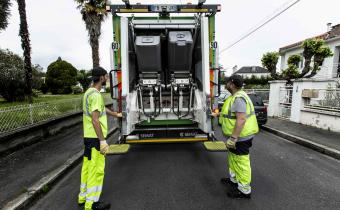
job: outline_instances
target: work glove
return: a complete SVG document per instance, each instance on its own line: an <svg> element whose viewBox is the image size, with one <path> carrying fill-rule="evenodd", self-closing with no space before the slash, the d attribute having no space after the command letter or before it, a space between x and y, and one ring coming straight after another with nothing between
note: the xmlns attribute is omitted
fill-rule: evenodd
<svg viewBox="0 0 340 210"><path fill-rule="evenodd" d="M211 113L211 116L214 117L218 117L220 114L218 109L215 109L214 112Z"/></svg>
<svg viewBox="0 0 340 210"><path fill-rule="evenodd" d="M100 140L100 153L104 155L108 152L109 148L109 145L108 145L106 140L102 140L101 142Z"/></svg>
<svg viewBox="0 0 340 210"><path fill-rule="evenodd" d="M225 143L227 148L230 149L236 149L236 143L237 139L231 137L225 142L227 143Z"/></svg>

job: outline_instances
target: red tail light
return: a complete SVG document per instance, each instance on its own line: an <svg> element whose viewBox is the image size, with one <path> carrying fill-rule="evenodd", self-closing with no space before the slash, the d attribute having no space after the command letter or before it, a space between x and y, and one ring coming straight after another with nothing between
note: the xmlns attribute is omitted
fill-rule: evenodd
<svg viewBox="0 0 340 210"><path fill-rule="evenodd" d="M267 112L267 107L265 106L262 111L265 112Z"/></svg>

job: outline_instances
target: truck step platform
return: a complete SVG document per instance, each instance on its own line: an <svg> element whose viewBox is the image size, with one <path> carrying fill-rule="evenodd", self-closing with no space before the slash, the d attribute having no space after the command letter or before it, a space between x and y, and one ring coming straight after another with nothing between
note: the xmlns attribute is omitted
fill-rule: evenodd
<svg viewBox="0 0 340 210"><path fill-rule="evenodd" d="M205 148L209 151L219 152L223 152L227 151L227 149L225 143L222 141L207 141L203 143Z"/></svg>
<svg viewBox="0 0 340 210"><path fill-rule="evenodd" d="M124 154L128 152L130 148L130 145L128 144L111 144L113 145L109 145L109 151L105 154L110 155L115 155Z"/></svg>
<svg viewBox="0 0 340 210"><path fill-rule="evenodd" d="M166 138L150 139L146 139L130 140L126 140L127 143L135 144L144 143L181 143L198 142L208 141L207 137L201 137L199 138Z"/></svg>

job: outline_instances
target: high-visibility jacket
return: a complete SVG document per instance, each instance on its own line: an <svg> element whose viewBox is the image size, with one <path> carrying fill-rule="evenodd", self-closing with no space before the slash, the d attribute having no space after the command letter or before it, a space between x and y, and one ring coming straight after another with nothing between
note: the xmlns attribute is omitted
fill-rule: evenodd
<svg viewBox="0 0 340 210"><path fill-rule="evenodd" d="M255 113L254 105L249 97L244 91L240 90L233 95L229 96L225 101L223 105L221 113L219 119L219 121L222 125L222 130L225 136L231 136L235 127L236 121L236 114L235 112L231 112L231 108L236 98L243 98L246 102L246 122L241 132L239 137L241 138L245 138L254 135L258 133L259 129Z"/></svg>
<svg viewBox="0 0 340 210"><path fill-rule="evenodd" d="M96 110L100 112L100 116L99 119L104 138L106 138L108 130L106 110L104 100L100 92L96 89L91 87L85 92L83 100L83 123L84 137L87 138L98 138L94 129L92 122L92 112Z"/></svg>

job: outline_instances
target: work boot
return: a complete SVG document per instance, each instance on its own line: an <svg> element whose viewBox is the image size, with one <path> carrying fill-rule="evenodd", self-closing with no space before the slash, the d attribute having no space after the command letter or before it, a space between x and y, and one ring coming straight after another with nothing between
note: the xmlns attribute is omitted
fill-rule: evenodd
<svg viewBox="0 0 340 210"><path fill-rule="evenodd" d="M233 188L232 190L227 193L227 196L230 198L248 199L252 198L251 197L251 194L249 193L250 194L245 194L241 192L241 191L236 188Z"/></svg>
<svg viewBox="0 0 340 210"><path fill-rule="evenodd" d="M92 204L92 210L109 210L111 206L111 204L107 203L100 202L96 202Z"/></svg>
<svg viewBox="0 0 340 210"><path fill-rule="evenodd" d="M238 184L231 181L230 178L229 178L223 177L225 178L221 178L221 183L223 183L225 185L233 187L237 187L238 185Z"/></svg>

